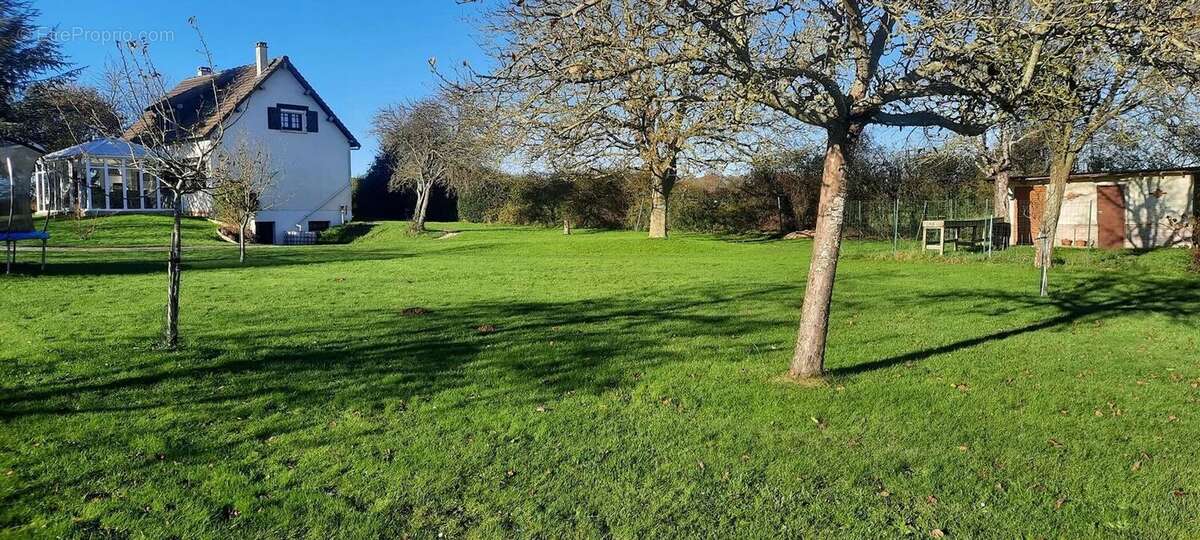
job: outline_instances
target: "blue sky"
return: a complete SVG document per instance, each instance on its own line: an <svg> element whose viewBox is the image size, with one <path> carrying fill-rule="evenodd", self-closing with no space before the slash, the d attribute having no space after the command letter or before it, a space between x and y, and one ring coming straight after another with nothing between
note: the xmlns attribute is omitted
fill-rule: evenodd
<svg viewBox="0 0 1200 540"><path fill-rule="evenodd" d="M437 86L426 62L434 56L447 68L464 60L481 63L482 55L474 39L473 8L462 6L451 0L344 1L340 2L263 0L221 1L136 1L102 2L71 0L39 0L34 4L42 12L40 25L56 28L62 49L76 66L84 67L83 82L91 82L115 54L114 38L144 36L150 41L154 61L174 82L191 75L204 61L196 34L187 24L188 16L196 16L219 69L252 63L254 42L267 41L271 57L287 55L363 144L363 149L352 152L352 173L365 173L377 149L369 128L371 115L382 105L430 94Z"/></svg>

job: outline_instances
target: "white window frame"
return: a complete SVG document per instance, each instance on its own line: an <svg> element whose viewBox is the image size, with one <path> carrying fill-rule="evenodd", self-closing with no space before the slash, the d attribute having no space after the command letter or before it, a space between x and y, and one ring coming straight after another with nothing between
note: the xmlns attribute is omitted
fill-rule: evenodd
<svg viewBox="0 0 1200 540"><path fill-rule="evenodd" d="M302 110L279 107L278 112L279 110L279 125L281 131L296 132L304 132L306 128L305 123L306 112ZM285 120L288 115L294 115L298 118L297 127L293 128L289 127Z"/></svg>

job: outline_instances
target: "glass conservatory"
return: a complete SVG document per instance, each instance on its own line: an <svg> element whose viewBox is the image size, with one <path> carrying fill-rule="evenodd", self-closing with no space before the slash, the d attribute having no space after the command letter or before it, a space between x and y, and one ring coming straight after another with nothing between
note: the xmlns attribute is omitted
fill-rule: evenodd
<svg viewBox="0 0 1200 540"><path fill-rule="evenodd" d="M124 212L155 212L170 211L162 206L169 198L162 190L155 175L144 168L147 149L141 145L114 138L102 138L47 154L38 161L34 176L34 211L52 214L79 211L88 214Z"/></svg>

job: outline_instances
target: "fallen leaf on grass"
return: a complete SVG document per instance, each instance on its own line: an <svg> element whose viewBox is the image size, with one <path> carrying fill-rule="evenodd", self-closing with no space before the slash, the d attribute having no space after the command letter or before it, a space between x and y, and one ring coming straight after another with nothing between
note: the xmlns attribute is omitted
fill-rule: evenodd
<svg viewBox="0 0 1200 540"><path fill-rule="evenodd" d="M928 495L926 498L926 502L930 505L935 505L938 503L938 499L933 495Z"/></svg>
<svg viewBox="0 0 1200 540"><path fill-rule="evenodd" d="M1135 472L1140 470L1142 466L1142 465L1141 461L1135 461L1132 465L1130 470Z"/></svg>
<svg viewBox="0 0 1200 540"><path fill-rule="evenodd" d="M930 531L930 537L935 538L942 538L946 536L945 532L941 529L934 529Z"/></svg>
<svg viewBox="0 0 1200 540"><path fill-rule="evenodd" d="M1171 492L1172 495L1176 497L1183 497L1187 495L1187 494L1184 490L1180 488L1177 488Z"/></svg>
<svg viewBox="0 0 1200 540"><path fill-rule="evenodd" d="M1064 504L1069 500L1065 497L1065 496L1059 498L1055 501L1054 506L1055 510L1057 510L1061 509Z"/></svg>
<svg viewBox="0 0 1200 540"><path fill-rule="evenodd" d="M408 307L401 311L402 316L409 317L420 316L428 314L429 310L425 308L421 307Z"/></svg>
<svg viewBox="0 0 1200 540"><path fill-rule="evenodd" d="M491 324L485 324L477 327L476 329L477 333L482 334L488 334L496 332L497 328Z"/></svg>
<svg viewBox="0 0 1200 540"><path fill-rule="evenodd" d="M1053 438L1049 438L1048 442L1052 447L1057 448L1061 448L1065 447L1065 445L1059 441Z"/></svg>

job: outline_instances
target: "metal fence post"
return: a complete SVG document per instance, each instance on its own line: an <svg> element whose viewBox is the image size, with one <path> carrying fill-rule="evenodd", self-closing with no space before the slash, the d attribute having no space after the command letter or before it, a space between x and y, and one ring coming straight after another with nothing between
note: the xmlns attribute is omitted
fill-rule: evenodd
<svg viewBox="0 0 1200 540"><path fill-rule="evenodd" d="M990 259L991 258L994 240L993 238L994 228L993 218L990 216L987 220L987 232L986 236L987 248L987 258Z"/></svg>
<svg viewBox="0 0 1200 540"><path fill-rule="evenodd" d="M1049 252L1050 242L1049 236L1044 236L1040 238L1042 240L1041 269L1040 296L1044 297L1048 297L1048 270L1050 258Z"/></svg>
<svg viewBox="0 0 1200 540"><path fill-rule="evenodd" d="M894 203L893 222L893 257L898 258L898 244L899 232L898 228L899 214L899 207L900 205L899 198L896 198Z"/></svg>
<svg viewBox="0 0 1200 540"><path fill-rule="evenodd" d="M1094 201L1089 201L1089 208L1087 220L1087 243L1086 247L1090 249L1092 246L1092 215L1094 208Z"/></svg>

